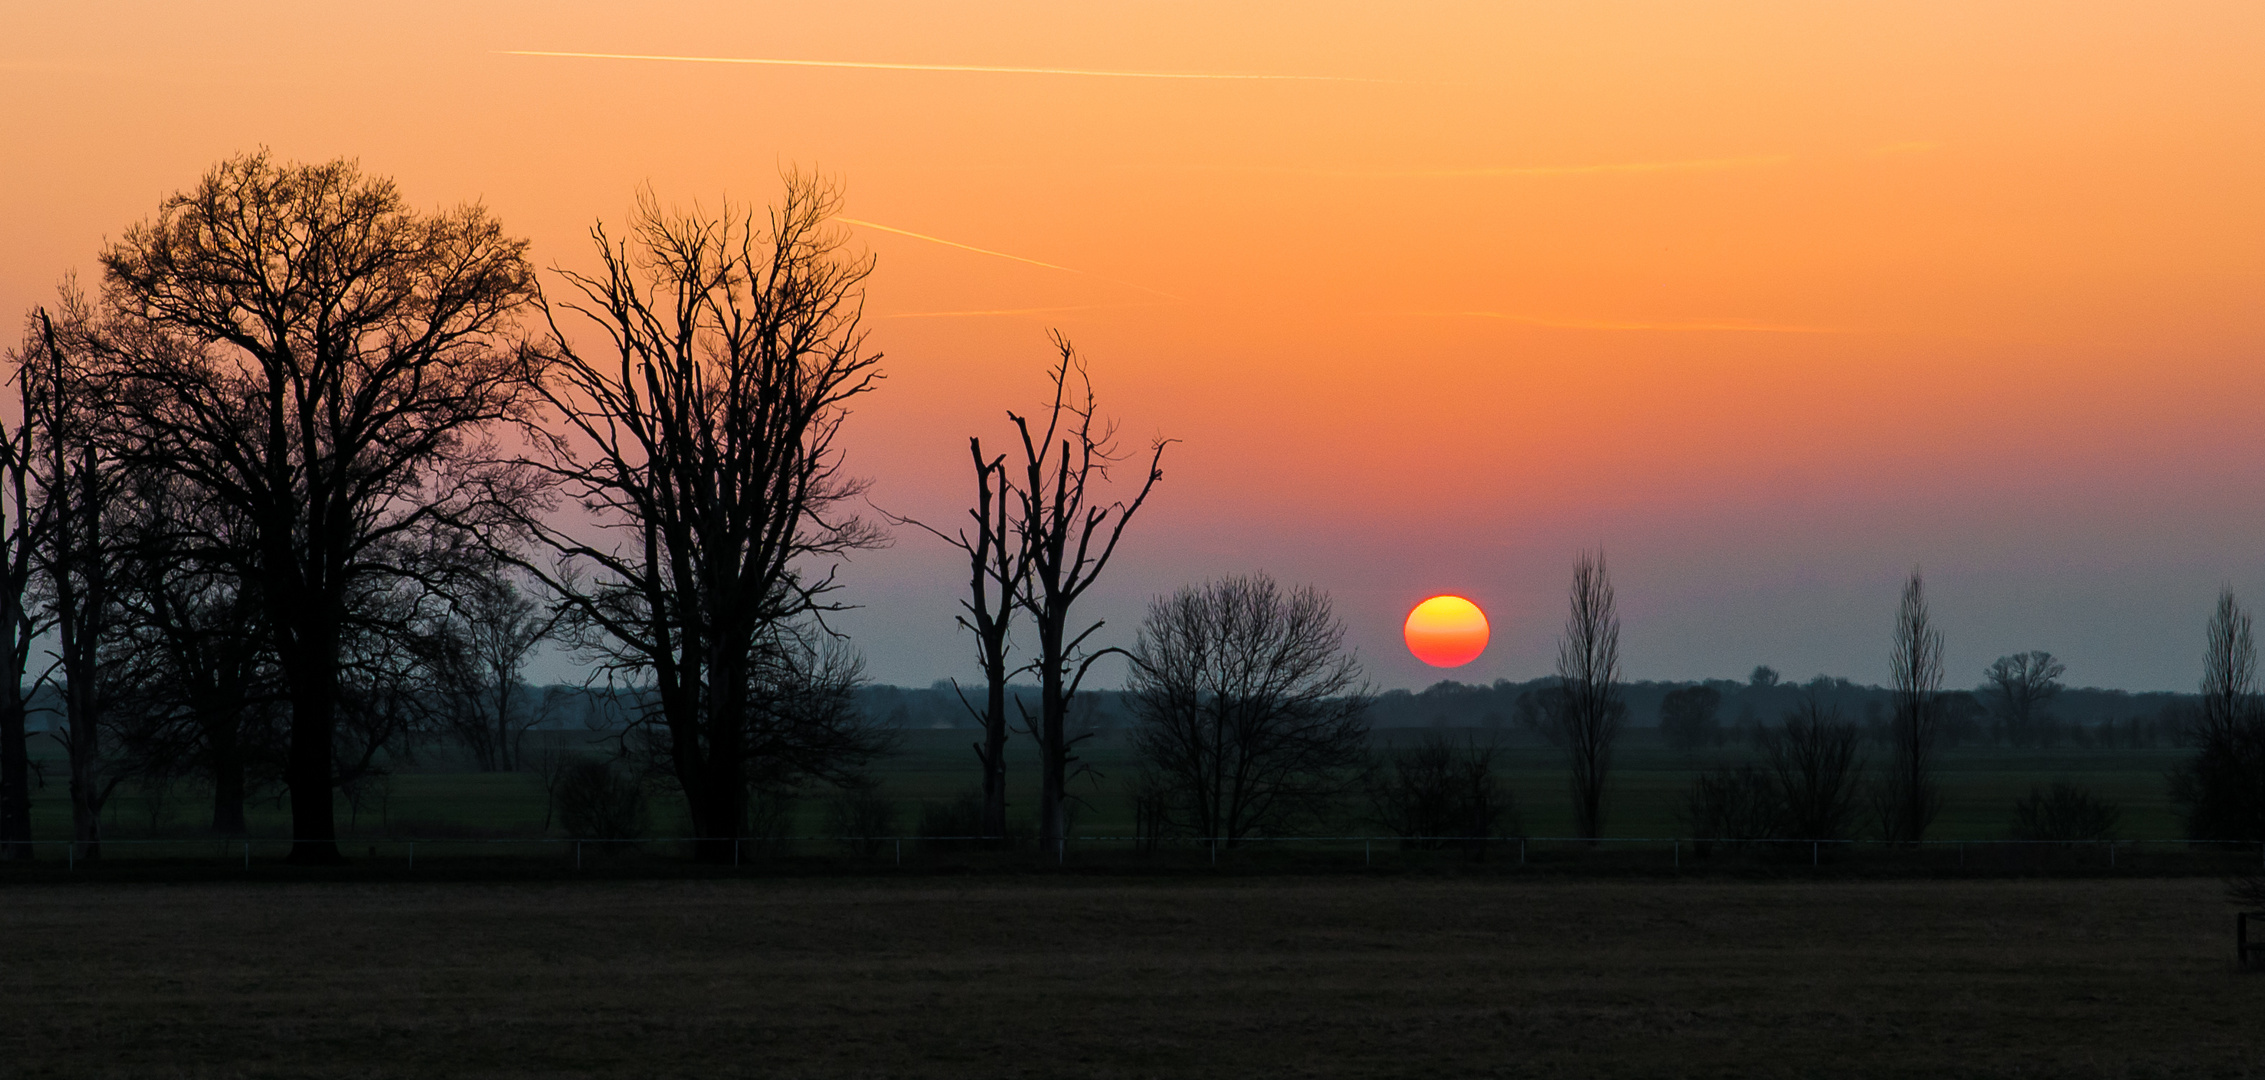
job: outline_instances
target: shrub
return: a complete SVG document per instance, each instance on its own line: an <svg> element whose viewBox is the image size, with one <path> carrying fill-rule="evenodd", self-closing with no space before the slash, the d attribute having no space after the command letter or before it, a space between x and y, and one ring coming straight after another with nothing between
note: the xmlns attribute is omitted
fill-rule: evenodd
<svg viewBox="0 0 2265 1080"><path fill-rule="evenodd" d="M920 805L917 833L924 841L932 843L940 841L943 847L965 847L967 838L981 836L982 798L980 791L969 789L950 801L925 800Z"/></svg>
<svg viewBox="0 0 2265 1080"><path fill-rule="evenodd" d="M828 817L829 831L853 853L872 856L883 850L887 838L897 835L897 808L895 803L880 794L876 788L868 786L842 790L830 803Z"/></svg>
<svg viewBox="0 0 2265 1080"><path fill-rule="evenodd" d="M554 814L569 836L582 839L617 840L637 839L645 835L648 819L646 792L638 780L609 760L584 759L565 766L552 793Z"/></svg>
<svg viewBox="0 0 2265 1080"><path fill-rule="evenodd" d="M2122 812L2118 805L2097 797L2086 788L2064 781L2056 781L2049 787L2035 786L2027 796L2016 801L2013 807L2013 836L2021 840L2066 842L2107 840L2113 838Z"/></svg>
<svg viewBox="0 0 2265 1080"><path fill-rule="evenodd" d="M1376 823L1403 838L1402 847L1435 849L1454 844L1482 852L1485 840L1522 833L1513 795L1494 775L1495 747L1456 743L1441 734L1426 735L1416 746L1392 753L1372 773L1367 789Z"/></svg>
<svg viewBox="0 0 2265 1080"><path fill-rule="evenodd" d="M1708 854L1713 841L1726 841L1735 844L1772 838L1777 832L1781 811L1775 781L1770 774L1752 765L1713 769L1697 777L1687 795L1681 816L1686 827L1697 841L1699 854Z"/></svg>

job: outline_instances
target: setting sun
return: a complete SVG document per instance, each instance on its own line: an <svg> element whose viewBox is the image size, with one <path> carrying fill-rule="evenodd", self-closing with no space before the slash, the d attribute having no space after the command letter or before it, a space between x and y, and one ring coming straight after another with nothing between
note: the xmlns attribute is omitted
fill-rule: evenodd
<svg viewBox="0 0 2265 1080"><path fill-rule="evenodd" d="M1404 624L1404 637L1410 652L1429 666L1445 668L1459 667L1475 659L1484 651L1489 639L1489 625L1485 615L1473 602L1456 595L1441 595L1424 600L1409 613Z"/></svg>

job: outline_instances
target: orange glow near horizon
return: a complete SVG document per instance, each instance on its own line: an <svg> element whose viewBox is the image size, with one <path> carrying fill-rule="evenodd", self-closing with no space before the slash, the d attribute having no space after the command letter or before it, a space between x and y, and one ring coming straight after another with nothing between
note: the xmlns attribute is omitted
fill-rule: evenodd
<svg viewBox="0 0 2265 1080"><path fill-rule="evenodd" d="M1410 652L1429 666L1441 668L1460 667L1473 661L1485 650L1490 634L1488 620L1476 604L1460 596L1440 595L1422 601L1410 611L1403 624L1403 636Z"/></svg>

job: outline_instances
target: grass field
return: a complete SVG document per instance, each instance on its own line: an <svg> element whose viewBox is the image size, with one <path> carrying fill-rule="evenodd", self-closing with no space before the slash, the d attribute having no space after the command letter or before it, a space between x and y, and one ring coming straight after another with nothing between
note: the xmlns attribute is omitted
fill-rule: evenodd
<svg viewBox="0 0 2265 1080"><path fill-rule="evenodd" d="M16 887L0 894L0 1072L12 1077L766 1076L1119 1077L1759 1076L2247 1076L2265 1072L2265 981L2231 965L2231 912L2211 880L1816 883L1262 878L1212 883L1024 875L975 879L458 885L283 884Z"/></svg>
<svg viewBox="0 0 2265 1080"><path fill-rule="evenodd" d="M2166 796L2165 773L2191 752L2179 749L2024 751L1968 747L1949 751L1943 757L1944 812L1929 836L1953 840L1989 840L2007 835L2013 801L2037 784L2070 778L2123 805L2123 838L2172 841L2180 835ZM545 817L541 783L530 774L480 774L447 749L433 747L399 770L384 799L369 798L358 815L340 798L340 830L353 837L541 836ZM1738 745L1686 755L1661 745L1652 729L1635 729L1621 744L1608 807L1608 836L1685 836L1677 811L1694 776L1704 768L1750 760L1752 751ZM921 800L949 800L976 784L971 731L914 730L905 732L899 750L873 770L884 792L900 802L900 829L913 832ZM1539 836L1571 835L1571 813L1562 754L1546 746L1512 740L1502 750L1500 775L1517 798L1526 833ZM1091 835L1128 836L1133 824L1122 784L1134 770L1121 734L1111 733L1083 744L1080 755L1098 772L1073 786L1084 799L1072 831ZM108 816L110 837L195 834L210 815L200 793L184 788L163 799L154 818L144 793L128 787L114 797ZM42 839L69 836L61 760L53 759L47 765L48 782L35 799L35 828ZM1009 744L1016 807L1026 813L1035 802L1036 760L1027 739ZM255 835L288 836L288 818L272 798L254 803L250 813ZM655 792L654 832L683 835L682 805L673 793ZM793 828L804 834L825 833L824 790L803 799ZM556 747L590 741L586 734L545 732L537 738ZM1374 827L1349 815L1335 830L1374 833ZM1413 739L1414 730L1385 730L1379 740ZM1450 732L1485 739L1488 732Z"/></svg>

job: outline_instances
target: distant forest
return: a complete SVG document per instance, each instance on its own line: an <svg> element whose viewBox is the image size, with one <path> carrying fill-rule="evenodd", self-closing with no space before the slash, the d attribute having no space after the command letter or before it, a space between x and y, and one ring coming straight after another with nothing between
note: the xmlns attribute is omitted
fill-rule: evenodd
<svg viewBox="0 0 2265 1080"><path fill-rule="evenodd" d="M2146 747L2180 745L2179 716L2200 702L2197 694L2060 688L2040 716L2021 731L2003 721L1987 687L1944 694L1945 738L1950 745L2019 745L2046 748L2059 745ZM1796 683L1765 674L1748 680L1638 681L1619 685L1632 727L1657 727L1669 693L1703 686L1721 695L1715 718L1721 740L1750 740L1760 731L1778 725L1813 692L1874 738L1885 738L1893 702L1893 690L1824 676ZM1474 685L1444 679L1420 691L1397 689L1377 695L1366 714L1373 728L1480 728L1543 740L1541 694L1558 684L1554 676L1519 682L1504 680ZM868 716L885 725L902 728L973 728L979 726L947 680L923 688L867 686L857 696ZM1105 730L1130 725L1132 715L1123 692L1087 690L1075 699L1073 720L1086 727ZM1034 704L1036 687L1017 686L1017 696Z"/></svg>

